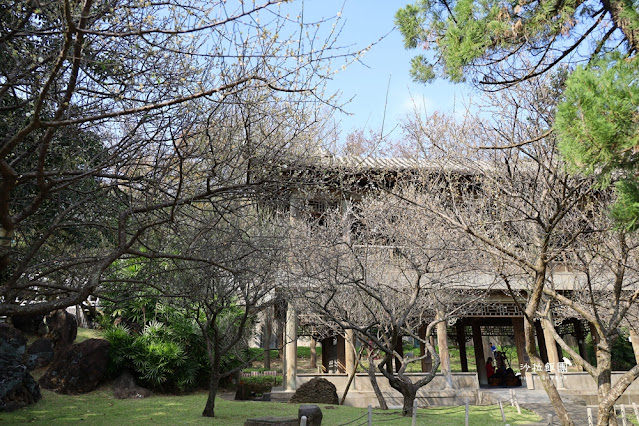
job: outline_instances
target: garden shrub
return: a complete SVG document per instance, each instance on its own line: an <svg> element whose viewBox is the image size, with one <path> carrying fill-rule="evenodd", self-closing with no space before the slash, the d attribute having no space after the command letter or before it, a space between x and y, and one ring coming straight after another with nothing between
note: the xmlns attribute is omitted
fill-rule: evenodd
<svg viewBox="0 0 639 426"><path fill-rule="evenodd" d="M208 377L209 366L207 357L202 355L203 339L195 333L185 334L177 333L170 327L158 321L151 321L138 336L132 335L131 331L122 326L113 327L104 334L111 344L109 373L114 376L124 369L131 370L141 384L156 390L167 392L183 392L197 386L199 377Z"/></svg>
<svg viewBox="0 0 639 426"><path fill-rule="evenodd" d="M627 329L622 329L619 335L612 344L612 352L614 355L612 358L612 371L625 371L629 370L636 365L636 362L632 345L628 339L629 333ZM587 358L592 365L596 366L596 361L595 346L591 334L588 334L586 341Z"/></svg>
<svg viewBox="0 0 639 426"><path fill-rule="evenodd" d="M199 387L207 387L210 374L210 365L205 340L199 327L194 319L188 317L179 309L165 305L151 298L131 302L122 307L110 306L109 318L121 317L141 326L142 332L138 335L124 325L114 326L109 324L104 336L111 343L109 373L110 377L115 377L124 369L131 371L141 385L163 392L183 392ZM240 349L223 357L220 367L222 373L242 367L251 356L252 350Z"/></svg>
<svg viewBox="0 0 639 426"><path fill-rule="evenodd" d="M310 358L310 347L302 346L298 346L297 350L297 354L298 358ZM322 350L321 345L318 344L316 347L316 358L321 359Z"/></svg>

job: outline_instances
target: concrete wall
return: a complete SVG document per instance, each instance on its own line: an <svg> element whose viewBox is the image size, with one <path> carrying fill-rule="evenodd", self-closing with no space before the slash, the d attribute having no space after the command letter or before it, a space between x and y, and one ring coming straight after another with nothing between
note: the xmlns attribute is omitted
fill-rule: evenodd
<svg viewBox="0 0 639 426"><path fill-rule="evenodd" d="M472 404L480 404L479 385L476 373L452 373L453 389L447 388L444 377L440 374L436 375L432 381L417 392L417 403L419 407L449 405L464 405L467 399ZM345 401L345 405L359 407L366 407L370 404L374 407L379 407L378 402L371 385L368 375L364 373L356 375ZM341 400L349 377L344 374L330 374L326 375L310 374L297 374L297 381L298 386L316 377L321 377L327 379L336 386L338 395ZM377 374L376 379L389 407L401 407L403 403L403 397L399 392L390 387L388 380L381 374ZM412 380L416 381L424 375L418 373L407 373ZM272 399L281 399L276 395L277 391L272 391Z"/></svg>
<svg viewBox="0 0 639 426"><path fill-rule="evenodd" d="M597 383L587 372L570 372L562 374L562 378L557 383L557 378L555 374L549 374L557 386L560 393L578 397L582 399L589 405L597 405ZM623 396L618 400L617 404L626 404L639 403L639 381L634 381L626 390ZM537 374L532 374L533 379L534 389L544 390L539 377ZM613 386L620 379L624 372L613 372L611 380Z"/></svg>

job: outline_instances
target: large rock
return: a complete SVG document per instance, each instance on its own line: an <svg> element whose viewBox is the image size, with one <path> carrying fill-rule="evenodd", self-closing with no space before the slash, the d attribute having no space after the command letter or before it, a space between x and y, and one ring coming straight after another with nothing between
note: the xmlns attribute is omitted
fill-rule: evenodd
<svg viewBox="0 0 639 426"><path fill-rule="evenodd" d="M56 350L72 345L77 335L77 324L75 316L63 309L54 311L47 316L45 320L48 332L46 337L53 341L54 346Z"/></svg>
<svg viewBox="0 0 639 426"><path fill-rule="evenodd" d="M117 399L145 398L151 395L151 391L145 388L138 386L133 376L128 371L124 371L113 383L113 396Z"/></svg>
<svg viewBox="0 0 639 426"><path fill-rule="evenodd" d="M58 352L49 368L39 382L43 388L53 390L59 393L70 394L86 393L96 388L103 378L107 369L108 361L109 342L102 339L91 339L63 348Z"/></svg>
<svg viewBox="0 0 639 426"><path fill-rule="evenodd" d="M290 400L291 403L309 403L332 404L338 404L338 398L335 386L329 381L323 378L316 377L308 382L301 385Z"/></svg>
<svg viewBox="0 0 639 426"><path fill-rule="evenodd" d="M26 337L17 329L7 324L0 324L0 412L5 411L12 411L33 403L41 399L41 394L39 386L32 377L23 361L26 350Z"/></svg>
<svg viewBox="0 0 639 426"><path fill-rule="evenodd" d="M40 335L44 328L43 315L33 315L27 316L12 317L11 320L12 323L15 328L25 333L34 335L36 334Z"/></svg>
<svg viewBox="0 0 639 426"><path fill-rule="evenodd" d="M21 331L10 325L0 323L0 361L15 363L22 363L26 350L27 339Z"/></svg>
<svg viewBox="0 0 639 426"><path fill-rule="evenodd" d="M301 424L302 417L306 417L307 420L306 425L309 426L320 426L323 418L323 414L319 406L312 404L304 404L300 406L298 412L298 418Z"/></svg>
<svg viewBox="0 0 639 426"><path fill-rule="evenodd" d="M28 347L26 357L26 364L29 370L36 368L44 367L50 364L54 356L54 348L53 343L51 340L44 338L40 338L35 341Z"/></svg>

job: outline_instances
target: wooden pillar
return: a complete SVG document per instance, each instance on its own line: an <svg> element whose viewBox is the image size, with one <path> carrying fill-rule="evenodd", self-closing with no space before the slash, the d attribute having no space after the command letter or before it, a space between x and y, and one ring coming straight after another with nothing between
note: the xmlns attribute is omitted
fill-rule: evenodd
<svg viewBox="0 0 639 426"><path fill-rule="evenodd" d="M630 334L630 339L635 357L636 363L639 364L639 337L633 328L629 328Z"/></svg>
<svg viewBox="0 0 639 426"><path fill-rule="evenodd" d="M277 303L274 307L274 320L273 324L277 330L275 331L276 337L276 344L278 351L277 358L284 360L285 334L286 310L286 303L283 307L281 303Z"/></svg>
<svg viewBox="0 0 639 426"><path fill-rule="evenodd" d="M529 358L526 352L525 348L524 317L513 317L512 321L514 333L514 337L518 360L520 366L528 363Z"/></svg>
<svg viewBox="0 0 639 426"><path fill-rule="evenodd" d="M351 329L345 331L345 361L346 373L349 375L353 374L355 370L355 350L354 348L355 344L354 331Z"/></svg>
<svg viewBox="0 0 639 426"><path fill-rule="evenodd" d="M535 321L535 329L538 347L539 347L539 352L541 360L545 363L549 362L548 357L543 329L539 321Z"/></svg>
<svg viewBox="0 0 639 426"><path fill-rule="evenodd" d="M475 352L475 358L478 378L480 385L486 385L488 384L484 354L480 323L477 319L473 319L472 322L473 341Z"/></svg>
<svg viewBox="0 0 639 426"><path fill-rule="evenodd" d="M265 311L264 320L265 320L264 329L264 333L263 346L265 350L264 355L264 369L269 370L271 367L271 362L270 351L272 331L273 317L274 316L272 310L275 308L268 309L268 307Z"/></svg>
<svg viewBox="0 0 639 426"><path fill-rule="evenodd" d="M457 341L459 348L460 353L460 357L461 371L464 372L468 372L468 364L466 346L465 326L465 322L460 319L457 320L456 327Z"/></svg>
<svg viewBox="0 0 639 426"><path fill-rule="evenodd" d="M297 313L293 306L289 305L286 317L286 328L285 332L286 338L285 354L286 390L296 390L297 356Z"/></svg>
<svg viewBox="0 0 639 426"><path fill-rule="evenodd" d="M337 372L342 373L346 373L346 343L345 339L341 334L337 334L335 338L336 342L336 346L337 362L336 361L337 368Z"/></svg>

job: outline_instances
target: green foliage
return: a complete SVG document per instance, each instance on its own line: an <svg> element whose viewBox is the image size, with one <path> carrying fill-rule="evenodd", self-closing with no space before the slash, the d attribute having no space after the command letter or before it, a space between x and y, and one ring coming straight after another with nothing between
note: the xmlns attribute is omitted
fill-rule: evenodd
<svg viewBox="0 0 639 426"><path fill-rule="evenodd" d="M419 356L420 354L420 349L418 345L416 347L413 342L406 340L404 340L402 344L404 356L406 356L410 353L411 353L415 356Z"/></svg>
<svg viewBox="0 0 639 426"><path fill-rule="evenodd" d="M612 352L614 355L612 358L612 369L616 371L625 371L629 370L636 365L636 362L631 342L628 339L629 336L626 330L626 332L617 337L613 343L612 348Z"/></svg>
<svg viewBox="0 0 639 426"><path fill-rule="evenodd" d="M242 377L241 380L242 383L269 386L277 386L282 384L283 380L283 375L278 375L276 376L260 376Z"/></svg>
<svg viewBox="0 0 639 426"><path fill-rule="evenodd" d="M122 325L118 325L106 330L104 338L110 342L109 355L109 363L108 372L109 376L114 377L122 370L132 367L131 360L131 352L130 348L135 340L129 329Z"/></svg>
<svg viewBox="0 0 639 426"><path fill-rule="evenodd" d="M639 187L637 182L629 179L624 179L615 183L615 187L617 192L617 200L611 207L611 213L616 222L630 230L634 230L637 229L639 214Z"/></svg>
<svg viewBox="0 0 639 426"><path fill-rule="evenodd" d="M247 359L251 359L261 363L264 359L264 349L260 348L247 348L246 351L246 355ZM273 350L270 350L270 354L272 359L277 357L279 351L271 349ZM298 347L298 353L299 351L300 347L299 349Z"/></svg>
<svg viewBox="0 0 639 426"><path fill-rule="evenodd" d="M198 383L198 378L208 376L209 367L202 338L195 324L187 319L183 318L169 325L154 320L148 323L140 335L133 335L129 329L120 325L113 327L106 331L105 337L111 343L109 372L111 376L115 376L123 369L130 369L143 384L157 390L173 392L181 392L194 388Z"/></svg>
<svg viewBox="0 0 639 426"><path fill-rule="evenodd" d="M636 176L639 166L637 159L637 150L639 140L639 60L625 58L618 54L612 54L586 67L579 66L567 79L564 99L558 106L555 127L560 141L559 146L564 157L574 170L578 170L589 175L596 175L604 188L614 181L618 196L617 202L612 208L613 215L619 222L632 229L637 227L639 216L639 191L637 187Z"/></svg>
<svg viewBox="0 0 639 426"><path fill-rule="evenodd" d="M622 330L619 336L613 341L611 351L613 355L611 361L613 371L627 371L636 365L636 362L632 345L628 339L629 334L627 330ZM588 334L586 341L587 359L590 364L596 366L597 364L595 350L595 345L592 340L592 335Z"/></svg>
<svg viewBox="0 0 639 426"><path fill-rule="evenodd" d="M446 78L454 82L464 81L469 77L486 84L510 84L544 73L561 63L598 58L612 51L627 53L637 52L639 40L634 32L639 28L639 14L636 0L615 0L610 2L598 1L584 2L580 0L526 2L495 0L417 0L396 11L395 21L403 36L405 49L425 49L428 55L419 55L411 61L411 74L416 81L427 82L433 80L436 76ZM600 19L605 13L616 26L616 33L611 37L608 19ZM626 43L619 43L619 39L624 39Z"/></svg>
<svg viewBox="0 0 639 426"><path fill-rule="evenodd" d="M128 299L125 303L109 304L105 307L105 318L112 320L118 316L133 325L139 326L142 331L138 336L129 328L123 325L113 326L109 324L104 337L111 342L109 373L112 378L124 369L130 370L144 385L160 391L169 392L183 392L207 383L210 373L211 366L204 337L195 320L187 315L185 311L162 303L159 297L152 294L147 296ZM220 372L225 373L242 367L262 349L241 349L223 356L220 363ZM238 309L232 309L219 320L230 323L237 321Z"/></svg>
<svg viewBox="0 0 639 426"><path fill-rule="evenodd" d="M310 351L310 347L302 346L298 346L297 350L297 354L298 358L310 358L311 356ZM322 348L319 344L316 348L316 358L321 359L322 352Z"/></svg>

